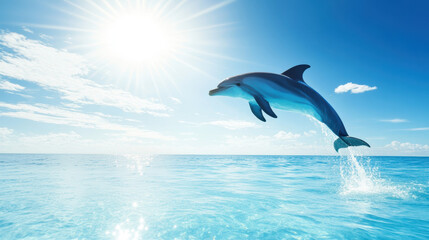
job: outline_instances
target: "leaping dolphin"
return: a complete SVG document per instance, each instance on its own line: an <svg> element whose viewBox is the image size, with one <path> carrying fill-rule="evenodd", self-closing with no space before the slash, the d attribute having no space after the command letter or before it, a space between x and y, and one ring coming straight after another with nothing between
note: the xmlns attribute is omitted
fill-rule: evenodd
<svg viewBox="0 0 429 240"><path fill-rule="evenodd" d="M262 72L248 73L228 78L220 83L217 88L210 91L208 95L212 96L219 95L244 98L249 101L250 108L253 114L259 119L264 122L266 121L262 112L262 110L268 115L274 118L278 118L271 107L285 110L298 112L312 116L329 127L330 130L339 137L334 143L334 147L337 152L342 148L346 148L350 146L371 146L363 140L349 136L339 116L330 104L316 91L304 82L302 75L305 70L311 66L303 64L291 68L281 74L267 73Z"/></svg>

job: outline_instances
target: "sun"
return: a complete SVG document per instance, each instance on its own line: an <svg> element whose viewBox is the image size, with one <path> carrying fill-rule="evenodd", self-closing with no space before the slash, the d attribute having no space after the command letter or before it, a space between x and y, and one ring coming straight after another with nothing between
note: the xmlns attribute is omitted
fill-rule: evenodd
<svg viewBox="0 0 429 240"><path fill-rule="evenodd" d="M64 39L64 47L67 51L81 53L88 62L88 69L92 75L124 88L132 88L133 91L159 95L162 87L171 86L178 89L177 74L188 74L188 72L197 72L205 78L218 79L207 71L208 66L219 61L243 61L219 53L229 45L222 36L232 29L234 22L224 22L228 18L216 17L215 12L224 7L234 2L234 0L209 1L135 0L67 1L57 6L56 0L52 7L69 16L64 16L65 25L46 25L36 24L27 26L56 30L65 32Z"/></svg>
<svg viewBox="0 0 429 240"><path fill-rule="evenodd" d="M130 65L138 65L148 63L153 63L158 62L168 57L174 49L177 37L173 30L160 20L154 17L141 13L139 14L131 13L116 17L106 26L101 35L104 50L105 50L109 57L122 63Z"/></svg>

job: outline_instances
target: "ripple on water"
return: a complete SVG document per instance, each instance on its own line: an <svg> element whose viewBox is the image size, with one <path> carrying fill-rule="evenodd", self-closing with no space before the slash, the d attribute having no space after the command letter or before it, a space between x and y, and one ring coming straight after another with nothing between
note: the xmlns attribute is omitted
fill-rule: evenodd
<svg viewBox="0 0 429 240"><path fill-rule="evenodd" d="M197 156L187 155L157 156L129 155L125 156L93 155L9 155L1 155L0 177L0 239L223 239L429 239L429 217L426 210L429 205L428 180L429 158L414 158L364 157L357 154L343 157L311 156ZM37 162L43 161L45 165L29 164L33 160Z"/></svg>

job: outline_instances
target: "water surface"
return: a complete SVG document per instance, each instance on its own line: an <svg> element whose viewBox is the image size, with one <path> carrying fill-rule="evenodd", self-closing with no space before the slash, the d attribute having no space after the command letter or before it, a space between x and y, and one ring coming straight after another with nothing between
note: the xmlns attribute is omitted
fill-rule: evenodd
<svg viewBox="0 0 429 240"><path fill-rule="evenodd" d="M230 156L166 155L153 156L137 155L60 155L0 154L0 239L429 239L429 157L288 156Z"/></svg>

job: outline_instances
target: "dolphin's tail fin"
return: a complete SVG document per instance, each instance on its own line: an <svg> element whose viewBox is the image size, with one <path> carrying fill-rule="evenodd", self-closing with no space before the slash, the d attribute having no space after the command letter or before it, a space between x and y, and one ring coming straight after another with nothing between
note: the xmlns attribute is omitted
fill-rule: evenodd
<svg viewBox="0 0 429 240"><path fill-rule="evenodd" d="M334 147L337 152L338 152L338 150L342 148L346 148L350 146L365 146L370 147L370 145L364 141L360 139L348 136L340 136L334 143Z"/></svg>

